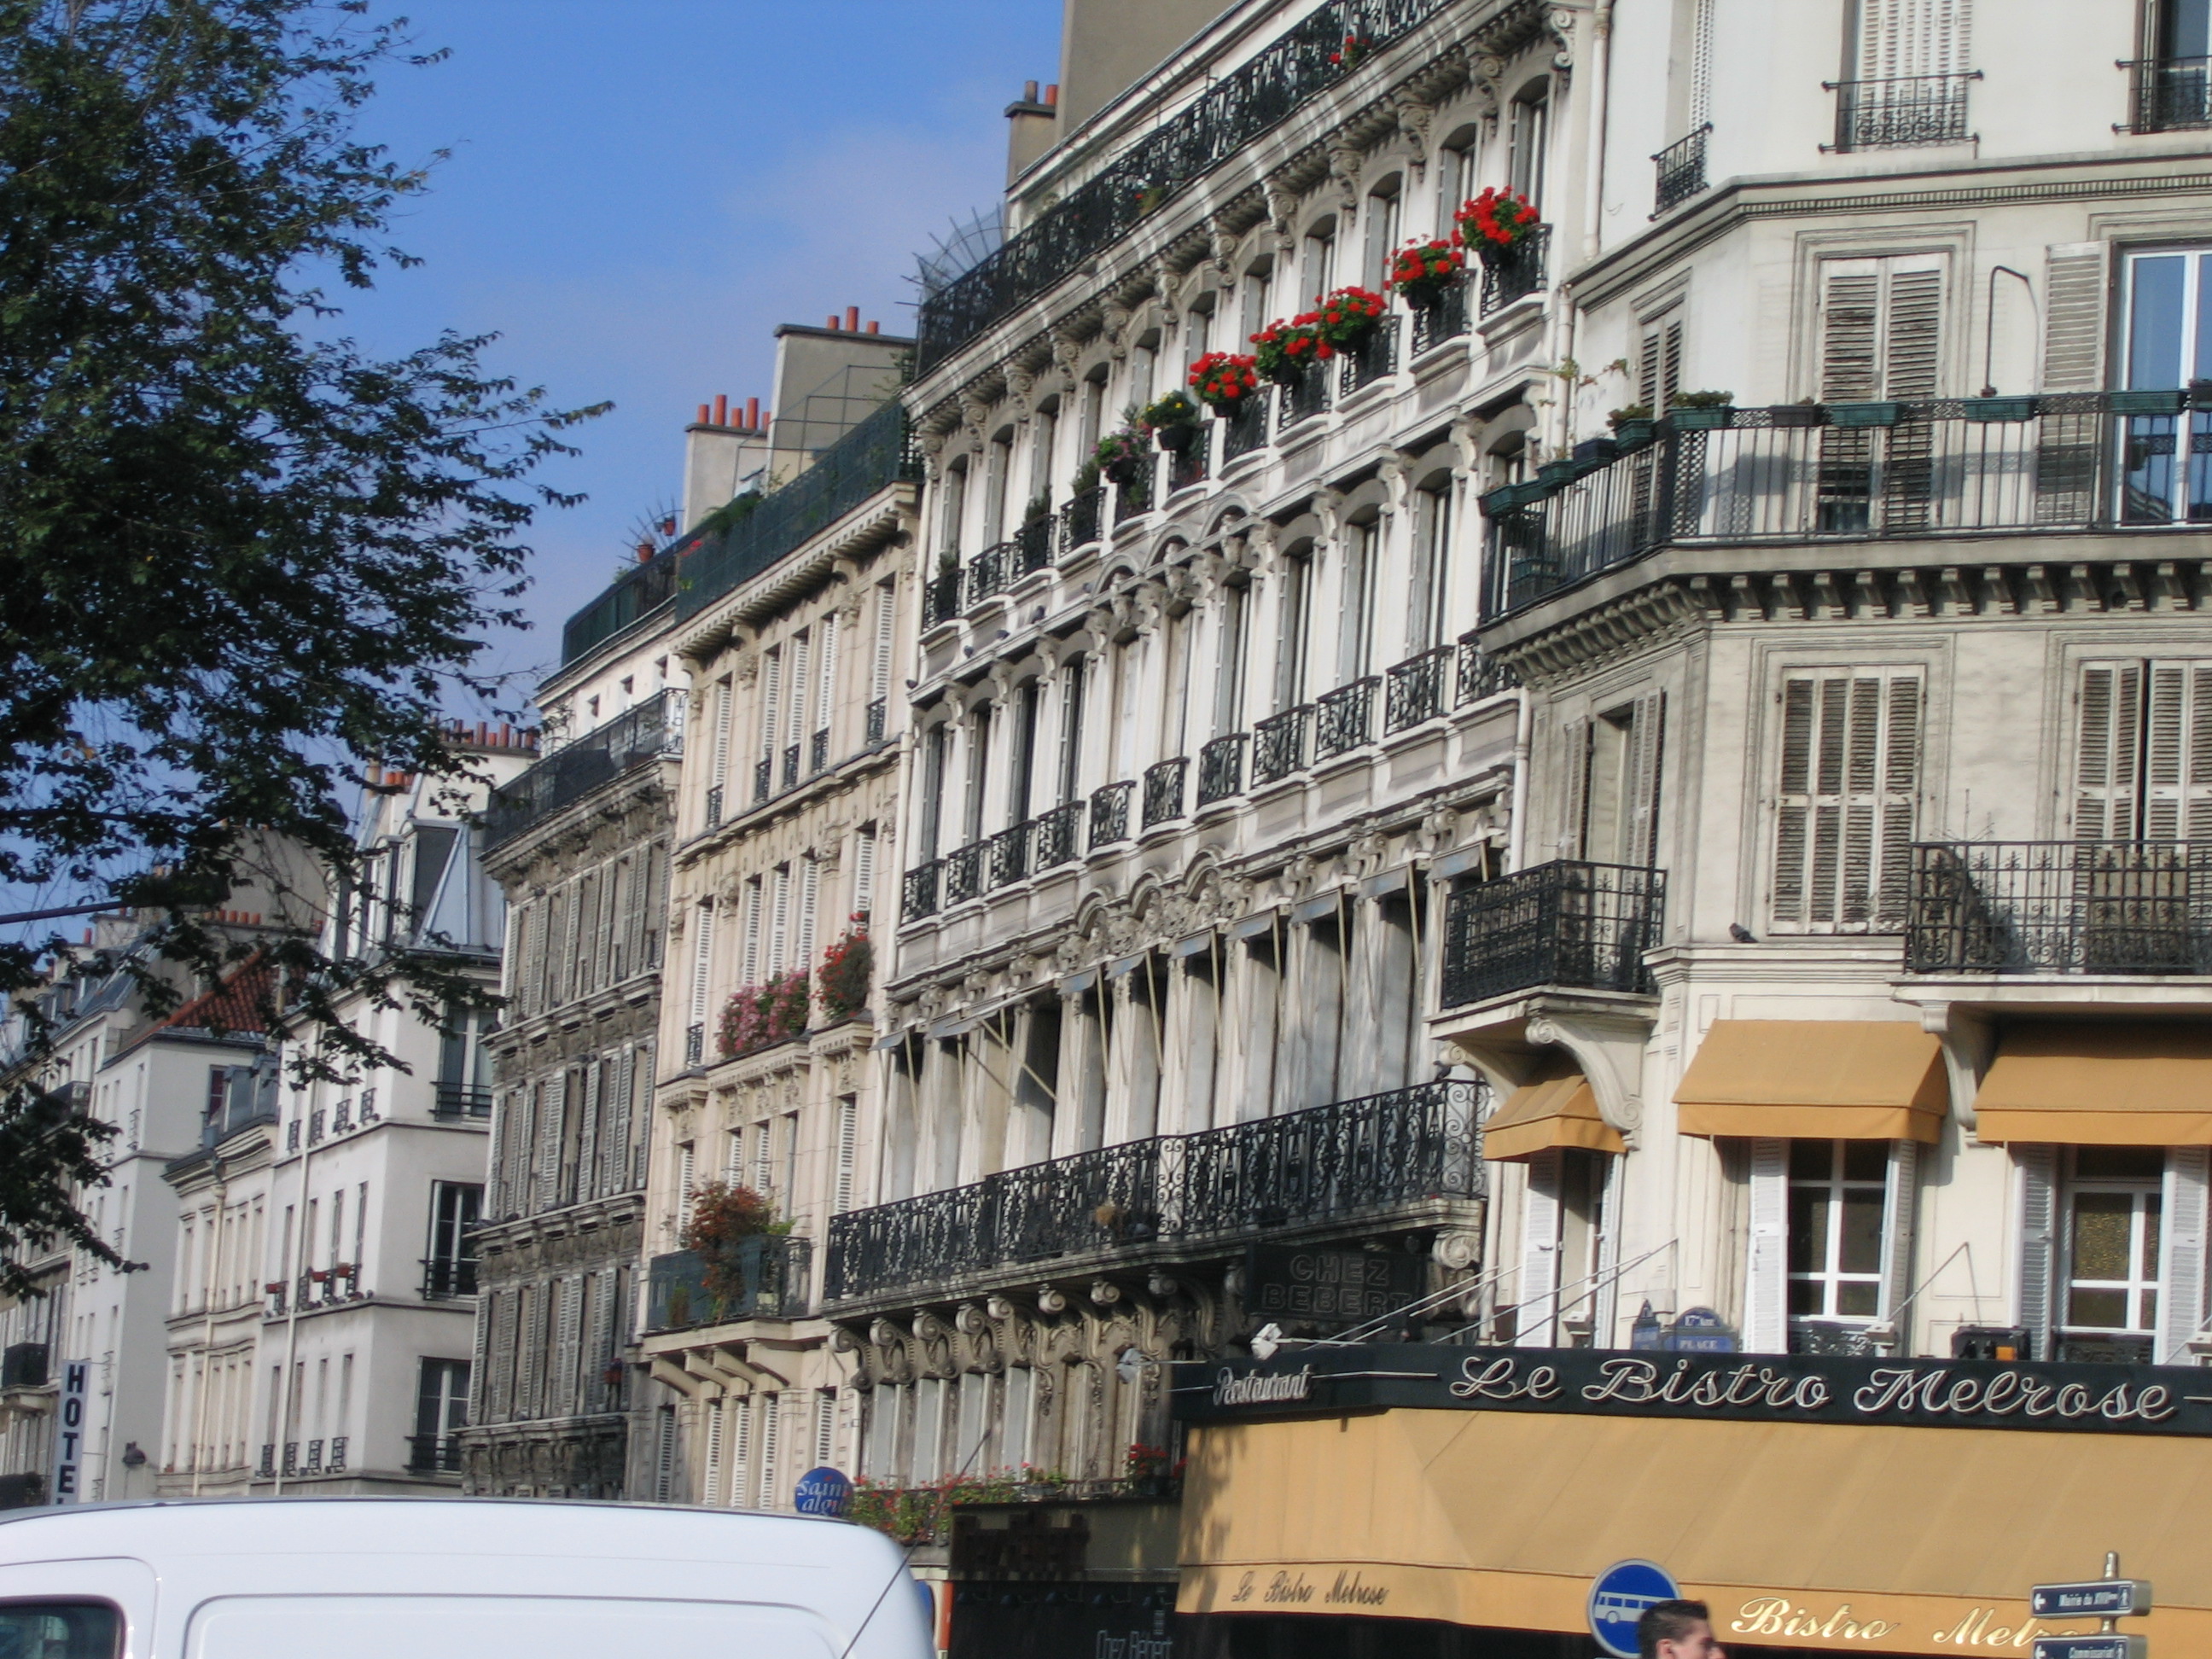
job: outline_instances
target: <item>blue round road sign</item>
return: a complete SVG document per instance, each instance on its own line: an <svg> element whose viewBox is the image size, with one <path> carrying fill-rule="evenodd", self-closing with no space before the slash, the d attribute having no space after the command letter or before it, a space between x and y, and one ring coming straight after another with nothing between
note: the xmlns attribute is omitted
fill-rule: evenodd
<svg viewBox="0 0 2212 1659"><path fill-rule="evenodd" d="M842 1516L848 1512L854 1488L851 1480L836 1468L825 1466L811 1469L799 1478L795 1488L794 1508L802 1515Z"/></svg>
<svg viewBox="0 0 2212 1659"><path fill-rule="evenodd" d="M1632 1559L1613 1565L1594 1581L1588 1607L1589 1626L1602 1650L1615 1659L1638 1659L1637 1624L1644 1611L1657 1601L1680 1598L1679 1586L1666 1570L1650 1561Z"/></svg>

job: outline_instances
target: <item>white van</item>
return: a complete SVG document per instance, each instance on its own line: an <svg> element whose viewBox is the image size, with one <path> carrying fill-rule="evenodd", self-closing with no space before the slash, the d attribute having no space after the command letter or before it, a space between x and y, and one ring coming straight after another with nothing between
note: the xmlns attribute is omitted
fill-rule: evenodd
<svg viewBox="0 0 2212 1659"><path fill-rule="evenodd" d="M0 1516L0 1659L634 1659L686 1653L723 1659L929 1659L933 1650L922 1597L897 1547L878 1532L835 1521L617 1504L539 1500L309 1498L143 1503L21 1510Z"/></svg>

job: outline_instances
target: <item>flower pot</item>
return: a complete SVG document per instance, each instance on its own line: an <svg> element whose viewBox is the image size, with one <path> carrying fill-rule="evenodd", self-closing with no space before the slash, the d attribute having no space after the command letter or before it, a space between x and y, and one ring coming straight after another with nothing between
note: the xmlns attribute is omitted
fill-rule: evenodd
<svg viewBox="0 0 2212 1659"><path fill-rule="evenodd" d="M1731 405L1720 404L1694 407L1677 407L1670 410L1666 418L1675 430L1703 430L1724 428L1731 423L1734 410Z"/></svg>
<svg viewBox="0 0 2212 1659"><path fill-rule="evenodd" d="M1573 460L1580 466L1601 465L1613 459L1619 453L1619 442L1613 436L1596 436L1577 442L1572 452Z"/></svg>
<svg viewBox="0 0 2212 1659"><path fill-rule="evenodd" d="M2110 411L2115 415L2135 416L2170 416L2179 413L2183 406L2185 394L2178 390L2140 390L2116 392L2108 394Z"/></svg>
<svg viewBox="0 0 2212 1659"><path fill-rule="evenodd" d="M1410 308L1421 311L1431 310L1441 305L1455 283L1456 279L1440 279L1434 281L1402 286L1400 291Z"/></svg>
<svg viewBox="0 0 2212 1659"><path fill-rule="evenodd" d="M2036 400L2033 396L1984 397L1961 400L1962 416L1968 422L1983 423L2024 422L2033 418L2036 412Z"/></svg>
<svg viewBox="0 0 2212 1659"><path fill-rule="evenodd" d="M1902 406L1897 401L1836 403L1826 406L1830 425L1841 428L1869 428L1894 426L1900 417Z"/></svg>
<svg viewBox="0 0 2212 1659"><path fill-rule="evenodd" d="M1164 425L1154 429L1158 446L1164 450L1180 454L1190 448L1200 435L1200 429L1194 422Z"/></svg>
<svg viewBox="0 0 2212 1659"><path fill-rule="evenodd" d="M1618 422L1612 429L1619 449L1623 452L1646 447L1655 440L1657 422L1648 418L1632 418Z"/></svg>
<svg viewBox="0 0 2212 1659"><path fill-rule="evenodd" d="M1778 428L1795 428L1815 427L1820 424L1822 411L1818 405L1794 404L1772 407L1766 410L1769 426Z"/></svg>
<svg viewBox="0 0 2212 1659"><path fill-rule="evenodd" d="M1141 463L1135 456L1125 456L1102 464L1102 471L1104 477L1117 485L1125 487L1135 482L1141 473Z"/></svg>

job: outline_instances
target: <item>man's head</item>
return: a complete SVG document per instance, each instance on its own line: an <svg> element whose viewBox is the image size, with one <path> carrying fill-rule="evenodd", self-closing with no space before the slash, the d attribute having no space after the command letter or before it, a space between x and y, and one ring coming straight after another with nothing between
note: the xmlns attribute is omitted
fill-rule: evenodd
<svg viewBox="0 0 2212 1659"><path fill-rule="evenodd" d="M1654 1603L1641 1614L1637 1628L1641 1659L1724 1659L1724 1651L1713 1637L1707 1605L1697 1601L1668 1600Z"/></svg>

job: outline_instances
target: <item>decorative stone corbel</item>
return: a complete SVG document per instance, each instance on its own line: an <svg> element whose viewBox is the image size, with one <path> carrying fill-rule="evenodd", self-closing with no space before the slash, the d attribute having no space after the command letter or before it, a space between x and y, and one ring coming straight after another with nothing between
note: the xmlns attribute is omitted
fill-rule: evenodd
<svg viewBox="0 0 2212 1659"><path fill-rule="evenodd" d="M1434 112L1434 106L1408 88L1401 88L1391 95L1390 102L1397 119L1400 137L1407 147L1410 182L1417 183L1425 176L1429 135Z"/></svg>
<svg viewBox="0 0 2212 1659"><path fill-rule="evenodd" d="M1633 1146L1642 1121L1641 1071L1650 1027L1648 1021L1582 1011L1559 1011L1531 1018L1525 1029L1526 1041L1537 1046L1560 1046L1574 1057L1590 1082L1601 1116Z"/></svg>
<svg viewBox="0 0 2212 1659"><path fill-rule="evenodd" d="M1950 1004L1922 1006L1920 1010L1922 1028L1940 1039L1949 1088L1952 1118L1969 1133L1977 1127L1975 1103L1980 1084L1995 1056L1996 1028L1985 1016Z"/></svg>
<svg viewBox="0 0 2212 1659"><path fill-rule="evenodd" d="M1364 160L1364 152L1346 142L1331 144L1328 152L1329 171L1337 190L1340 209L1344 219L1339 233L1340 237L1356 224L1358 214L1360 175Z"/></svg>

